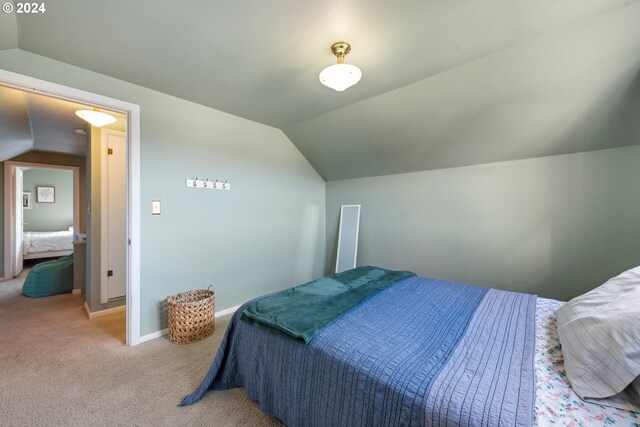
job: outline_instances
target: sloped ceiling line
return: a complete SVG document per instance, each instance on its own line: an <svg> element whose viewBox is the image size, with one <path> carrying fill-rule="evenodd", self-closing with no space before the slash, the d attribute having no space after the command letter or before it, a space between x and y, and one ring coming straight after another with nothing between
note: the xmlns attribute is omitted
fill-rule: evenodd
<svg viewBox="0 0 640 427"><path fill-rule="evenodd" d="M35 147L35 138L34 134L32 117L30 105L29 98L28 94L26 92L22 92L22 94L24 98L24 104L29 126L29 130L34 147Z"/></svg>

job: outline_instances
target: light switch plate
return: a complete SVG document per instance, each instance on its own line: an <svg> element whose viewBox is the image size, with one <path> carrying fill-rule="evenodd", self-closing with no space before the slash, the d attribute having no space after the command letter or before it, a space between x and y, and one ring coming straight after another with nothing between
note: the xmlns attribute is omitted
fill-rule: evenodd
<svg viewBox="0 0 640 427"><path fill-rule="evenodd" d="M160 215L161 213L161 202L158 200L152 200L152 215Z"/></svg>

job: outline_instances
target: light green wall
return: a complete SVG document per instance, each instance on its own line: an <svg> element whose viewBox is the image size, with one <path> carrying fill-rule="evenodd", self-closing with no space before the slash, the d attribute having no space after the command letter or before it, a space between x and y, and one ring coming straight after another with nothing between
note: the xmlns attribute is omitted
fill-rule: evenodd
<svg viewBox="0 0 640 427"><path fill-rule="evenodd" d="M86 193L86 174L85 170L86 158L67 154L38 151L31 151L15 157L10 160L14 161L40 164L46 167L46 165L70 166L77 167L79 171L79 202L81 207L86 206L86 201L85 197ZM85 221L85 211L80 208L79 228L82 233L86 232ZM1 199L0 205L4 204L4 199ZM3 233L0 229L0 235ZM0 163L1 166L5 163Z"/></svg>
<svg viewBox="0 0 640 427"><path fill-rule="evenodd" d="M216 285L216 309L220 310L240 304L252 297L300 283L321 275L324 266L325 230L324 182L299 152L280 130L112 78L19 50L0 51L0 68L138 104L141 110L141 334L148 334L166 327L165 299L169 294ZM227 192L186 189L185 178L196 177L229 180L232 190ZM151 216L151 199L162 201L162 215Z"/></svg>
<svg viewBox="0 0 640 427"><path fill-rule="evenodd" d="M326 185L280 130L250 121L128 83L22 51L0 51L0 68L117 98L141 105L142 266L141 289L142 335L166 328L164 300L168 294L215 284L217 310L237 305L252 297L303 282L329 270L334 260L339 204L363 204L358 263L410 269L424 275L565 299L592 288L623 269L640 264L640 241L637 224L640 213L640 146L382 177L331 182ZM195 177L230 180L231 192L186 190L183 179ZM150 216L150 202L157 199L162 201L162 216Z"/></svg>
<svg viewBox="0 0 640 427"><path fill-rule="evenodd" d="M640 145L608 150L379 177L330 182L326 188L327 224L327 273L334 266L340 204L362 204L358 260L358 265L380 265L388 268L413 270L420 275L516 291L534 293L544 297L566 300L593 288L626 269L640 265Z"/></svg>
<svg viewBox="0 0 640 427"><path fill-rule="evenodd" d="M32 168L23 171L23 191L31 193L32 203L32 209L23 209L24 225L24 231L57 231L64 230L73 225L73 171L45 169L36 169ZM55 203L37 203L36 186L53 186L55 189Z"/></svg>

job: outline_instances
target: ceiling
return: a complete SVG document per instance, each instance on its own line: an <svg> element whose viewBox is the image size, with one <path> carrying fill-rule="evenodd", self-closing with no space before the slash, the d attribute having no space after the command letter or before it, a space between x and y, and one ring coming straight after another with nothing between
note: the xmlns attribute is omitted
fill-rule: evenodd
<svg viewBox="0 0 640 427"><path fill-rule="evenodd" d="M33 141L26 104L26 100L21 92L0 87L0 161L8 159L33 149Z"/></svg>
<svg viewBox="0 0 640 427"><path fill-rule="evenodd" d="M86 150L86 135L76 134L73 130L80 128L87 130L87 123L75 115L75 110L91 108L84 105L6 87L0 86L0 161L9 159L32 150L61 153L79 156L85 156ZM110 113L117 117L117 122L107 127L116 130L125 130L126 117L118 113Z"/></svg>
<svg viewBox="0 0 640 427"><path fill-rule="evenodd" d="M478 1L406 0L400 3L386 0L264 1L257 0L191 1L188 6L175 2L151 0L102 2L81 0L59 0L42 15L20 15L16 22L17 39L7 38L6 46L19 48L140 85L273 126L280 127L326 180L387 174L582 151L640 143L638 134L626 118L637 105L637 78L640 61L640 0L488 0ZM354 47L345 60L363 69L362 82L340 94L323 86L318 81L318 71L336 61L328 47L337 40L346 40ZM632 127L620 133L620 120Z"/></svg>

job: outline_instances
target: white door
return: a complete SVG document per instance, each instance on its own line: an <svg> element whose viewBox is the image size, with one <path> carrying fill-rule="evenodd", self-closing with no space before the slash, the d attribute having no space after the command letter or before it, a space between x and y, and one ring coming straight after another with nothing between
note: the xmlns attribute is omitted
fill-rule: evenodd
<svg viewBox="0 0 640 427"><path fill-rule="evenodd" d="M13 276L16 277L23 271L23 172L20 168L14 167L14 178L15 204L15 212L14 216L15 220L14 228L15 232L14 237L15 235L14 247L15 253L14 262L15 260Z"/></svg>
<svg viewBox="0 0 640 427"><path fill-rule="evenodd" d="M103 130L101 135L103 159L102 164L102 193L101 198L102 210L102 242L103 286L101 297L103 304L110 299L125 296L126 290L126 193L127 189L126 182L126 134L122 132Z"/></svg>

